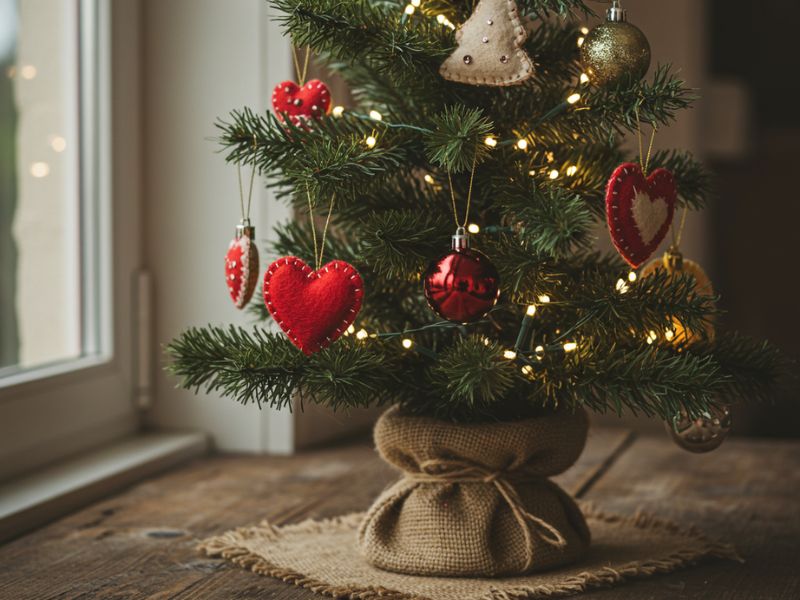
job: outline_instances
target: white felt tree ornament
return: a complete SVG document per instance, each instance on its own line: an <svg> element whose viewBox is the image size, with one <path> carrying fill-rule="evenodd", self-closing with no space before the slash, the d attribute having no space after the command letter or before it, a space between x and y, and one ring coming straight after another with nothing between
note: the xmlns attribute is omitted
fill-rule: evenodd
<svg viewBox="0 0 800 600"><path fill-rule="evenodd" d="M475 85L500 86L517 85L531 77L534 72L533 63L523 48L527 36L527 32L521 20L514 0L480 0L469 19L456 32L457 49L445 60L440 69L441 74L446 80Z"/></svg>

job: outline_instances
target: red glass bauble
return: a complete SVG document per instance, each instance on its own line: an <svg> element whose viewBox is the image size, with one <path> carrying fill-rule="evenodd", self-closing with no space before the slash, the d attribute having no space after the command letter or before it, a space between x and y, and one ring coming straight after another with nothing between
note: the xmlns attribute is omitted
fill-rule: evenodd
<svg viewBox="0 0 800 600"><path fill-rule="evenodd" d="M499 295L499 276L495 267L484 254L469 248L452 250L434 261L427 270L424 279L424 289L426 298L431 308L445 320L467 324L483 318L497 302Z"/></svg>

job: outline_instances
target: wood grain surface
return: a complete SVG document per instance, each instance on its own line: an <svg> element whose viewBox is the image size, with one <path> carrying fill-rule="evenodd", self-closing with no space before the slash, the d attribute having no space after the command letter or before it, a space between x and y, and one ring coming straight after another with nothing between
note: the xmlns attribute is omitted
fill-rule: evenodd
<svg viewBox="0 0 800 600"><path fill-rule="evenodd" d="M277 524L362 510L397 475L376 456L367 440L285 458L222 456L206 458L147 481L0 547L0 599L86 599L168 598L306 600L317 598L312 592L274 581L199 555L194 548L201 539L234 527L256 523L265 518ZM665 437L635 437L626 430L594 429L579 463L556 480L572 493L610 511L630 513L638 508L685 524L699 526L709 534L735 543L747 560L746 564L714 563L696 569L587 594L583 598L626 599L657 599L708 598L721 599L800 598L800 513L796 496L800 489L800 443L783 442L731 441L711 455L693 456L678 449Z"/></svg>

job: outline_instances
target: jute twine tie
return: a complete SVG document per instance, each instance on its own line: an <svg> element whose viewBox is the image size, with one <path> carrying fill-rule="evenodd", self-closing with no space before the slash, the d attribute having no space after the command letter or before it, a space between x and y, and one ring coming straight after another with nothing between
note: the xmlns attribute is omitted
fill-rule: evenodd
<svg viewBox="0 0 800 600"><path fill-rule="evenodd" d="M406 475L407 479L422 483L440 482L457 483L482 483L494 485L511 510L523 534L526 547L526 571L533 566L534 556L534 534L547 544L557 548L564 548L567 543L560 531L548 522L528 512L523 506L522 501L510 478L518 482L528 480L541 479L534 476L517 476L505 471L493 471L476 464L461 460L432 459L422 462L419 466L421 472Z"/></svg>

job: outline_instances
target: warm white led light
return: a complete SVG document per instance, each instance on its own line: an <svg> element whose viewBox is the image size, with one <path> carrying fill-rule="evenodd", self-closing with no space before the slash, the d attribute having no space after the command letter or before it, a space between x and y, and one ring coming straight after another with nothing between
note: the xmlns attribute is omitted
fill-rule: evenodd
<svg viewBox="0 0 800 600"><path fill-rule="evenodd" d="M469 233L473 234L477 234L481 231L479 225L472 223L468 225L467 229Z"/></svg>
<svg viewBox="0 0 800 600"><path fill-rule="evenodd" d="M578 102L582 96L578 93L573 93L567 98L567 102L570 104L574 104Z"/></svg>
<svg viewBox="0 0 800 600"><path fill-rule="evenodd" d="M58 153L63 152L66 148L66 141L63 137L59 136L53 136L50 141L50 145L53 150Z"/></svg>
<svg viewBox="0 0 800 600"><path fill-rule="evenodd" d="M381 121L382 119L382 114L375 110L371 110L369 113L370 118L374 120Z"/></svg>
<svg viewBox="0 0 800 600"><path fill-rule="evenodd" d="M360 340L365 340L368 336L368 334L366 330L362 328L356 334L356 338Z"/></svg>
<svg viewBox="0 0 800 600"><path fill-rule="evenodd" d="M535 305L530 305L527 307L526 314L527 316L531 317L535 315L537 309Z"/></svg>
<svg viewBox="0 0 800 600"><path fill-rule="evenodd" d="M372 148L376 145L377 141L375 137L371 135L367 137L365 141L366 145L370 148Z"/></svg>
<svg viewBox="0 0 800 600"><path fill-rule="evenodd" d="M429 174L425 174L424 177L423 176L425 182L429 184L434 184L435 181L433 177Z"/></svg>
<svg viewBox="0 0 800 600"><path fill-rule="evenodd" d="M505 350L503 353L503 357L506 359L511 360L515 359L517 357L517 353L515 351L511 350Z"/></svg>
<svg viewBox="0 0 800 600"><path fill-rule="evenodd" d="M589 78L588 74L584 73L583 72L580 76L580 82L581 84L585 84L589 82Z"/></svg>
<svg viewBox="0 0 800 600"><path fill-rule="evenodd" d="M486 145L493 148L497 145L497 141L494 137L490 136L487 136L484 141L485 145Z"/></svg>
<svg viewBox="0 0 800 600"><path fill-rule="evenodd" d="M578 171L578 167L573 165L569 166L566 170L566 174L571 177L575 175Z"/></svg>
<svg viewBox="0 0 800 600"><path fill-rule="evenodd" d="M404 13L408 15L412 15L415 11L415 6L411 4L410 4L405 7Z"/></svg>
<svg viewBox="0 0 800 600"><path fill-rule="evenodd" d="M552 170L551 170L549 174L549 178L552 180L554 180L558 178L560 174L558 170L554 169Z"/></svg>
<svg viewBox="0 0 800 600"><path fill-rule="evenodd" d="M42 178L47 176L50 172L50 168L47 162L33 162L30 167L30 172L33 177L38 178Z"/></svg>
<svg viewBox="0 0 800 600"><path fill-rule="evenodd" d="M568 342L563 345L564 352L572 352L576 350L577 348L577 343L573 342Z"/></svg>
<svg viewBox="0 0 800 600"><path fill-rule="evenodd" d="M403 348L408 349L412 348L413 344L413 342L411 339L406 338L401 341Z"/></svg>
<svg viewBox="0 0 800 600"><path fill-rule="evenodd" d="M540 303L549 303L551 300L552 299L548 296L550 295L543 294L538 297Z"/></svg>
<svg viewBox="0 0 800 600"><path fill-rule="evenodd" d="M519 139L516 145L518 149L525 151L528 147L528 143L527 140L523 139Z"/></svg>
<svg viewBox="0 0 800 600"><path fill-rule="evenodd" d="M628 280L633 283L634 282L637 280L637 273L632 271L628 273Z"/></svg>
<svg viewBox="0 0 800 600"><path fill-rule="evenodd" d="M332 112L333 116L337 117L341 117L344 111L344 107L342 106L335 106L332 110Z"/></svg>
<svg viewBox="0 0 800 600"><path fill-rule="evenodd" d="M25 65L20 68L19 74L22 78L28 80L34 79L37 74L37 68L32 65Z"/></svg>

